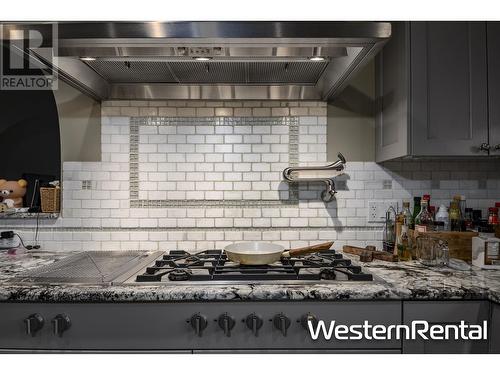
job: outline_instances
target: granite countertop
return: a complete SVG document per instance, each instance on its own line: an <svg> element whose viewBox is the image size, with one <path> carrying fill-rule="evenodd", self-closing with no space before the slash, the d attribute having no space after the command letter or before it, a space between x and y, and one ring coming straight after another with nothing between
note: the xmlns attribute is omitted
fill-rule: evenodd
<svg viewBox="0 0 500 375"><path fill-rule="evenodd" d="M474 268L470 271L458 271L450 269L434 269L423 266L414 261L395 263L376 261L369 263L359 263L358 258L347 254L343 254L364 267L364 271L374 274L375 282L336 282L328 284L313 284L293 285L279 284L209 285L205 284L181 286L177 285L141 284L126 284L115 286L91 285L41 285L16 283L9 279L23 271L55 262L64 257L74 253L67 252L33 251L23 254L9 255L4 252L0 253L0 302L19 301L44 302L116 302L153 301L256 300L435 300L488 299L500 304L500 270L482 270Z"/></svg>

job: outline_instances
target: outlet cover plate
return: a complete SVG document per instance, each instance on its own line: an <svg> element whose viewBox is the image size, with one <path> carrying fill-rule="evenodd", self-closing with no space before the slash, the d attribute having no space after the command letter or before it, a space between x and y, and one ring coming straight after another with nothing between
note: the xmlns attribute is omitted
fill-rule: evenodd
<svg viewBox="0 0 500 375"><path fill-rule="evenodd" d="M389 201L385 200L381 201L368 201L368 213L367 222L385 222L385 214L391 205L398 211L398 202L394 200Z"/></svg>

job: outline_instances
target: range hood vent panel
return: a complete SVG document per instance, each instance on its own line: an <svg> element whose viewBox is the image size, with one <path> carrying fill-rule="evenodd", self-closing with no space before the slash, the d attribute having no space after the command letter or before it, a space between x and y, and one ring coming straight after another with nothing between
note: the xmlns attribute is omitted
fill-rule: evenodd
<svg viewBox="0 0 500 375"><path fill-rule="evenodd" d="M269 83L280 84L278 83L315 85L328 64L328 62L311 62L307 61L301 62L293 61L295 62L251 62L248 64L249 78L249 83L254 83L265 84Z"/></svg>
<svg viewBox="0 0 500 375"><path fill-rule="evenodd" d="M215 84L219 83L224 84L245 83L246 79L245 68L245 63L241 62L222 62L212 61L208 62L190 61L185 62L170 62L168 63L180 83L190 84L194 83L199 84Z"/></svg>
<svg viewBox="0 0 500 375"><path fill-rule="evenodd" d="M211 61L207 62L191 61L140 61L136 59L130 61L108 60L97 60L84 62L110 83L133 83L137 82L158 83L205 84L294 84L313 85L317 82L327 65L328 61L320 62L299 61L281 62L270 61L270 62L255 61L247 62L227 62Z"/></svg>
<svg viewBox="0 0 500 375"><path fill-rule="evenodd" d="M152 82L175 83L177 82L168 65L163 62L145 61L135 61L129 62L123 61L101 60L97 59L93 61L86 61L85 63L93 69L109 83L133 83Z"/></svg>

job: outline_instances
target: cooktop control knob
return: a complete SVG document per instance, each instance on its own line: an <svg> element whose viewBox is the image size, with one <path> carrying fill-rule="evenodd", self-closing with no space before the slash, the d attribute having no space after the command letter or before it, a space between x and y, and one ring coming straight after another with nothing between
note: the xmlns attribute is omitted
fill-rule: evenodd
<svg viewBox="0 0 500 375"><path fill-rule="evenodd" d="M52 320L52 326L54 335L58 335L56 336L62 337L63 333L70 328L71 324L71 322L69 318L66 314L59 314L53 319Z"/></svg>
<svg viewBox="0 0 500 375"><path fill-rule="evenodd" d="M318 323L318 320L316 316L310 313L306 313L308 314L305 314L301 317L300 322L303 328L307 330L309 330L309 327L308 322L311 321L313 328L317 328L316 327Z"/></svg>
<svg viewBox="0 0 500 375"><path fill-rule="evenodd" d="M44 324L44 320L42 316L40 314L36 313L31 315L28 318L24 319L25 328L26 330L26 334L31 336L35 336L37 331L41 330Z"/></svg>
<svg viewBox="0 0 500 375"><path fill-rule="evenodd" d="M257 338L258 334L258 330L262 327L263 323L263 322L262 318L258 315L254 313L252 313L246 317L246 324L247 326Z"/></svg>
<svg viewBox="0 0 500 375"><path fill-rule="evenodd" d="M235 326L235 322L234 318L230 316L226 313L219 315L218 321L219 327L223 330L225 335L228 337L232 336L231 335L231 331L234 327Z"/></svg>
<svg viewBox="0 0 500 375"><path fill-rule="evenodd" d="M276 315L275 315L273 319L273 321L274 327L281 331L283 335L283 336L287 336L287 331L291 323L290 319L283 314L284 313L280 313Z"/></svg>
<svg viewBox="0 0 500 375"><path fill-rule="evenodd" d="M198 313L195 313L190 319L190 324L197 336L201 337L202 335L203 330L207 327L208 323L206 317Z"/></svg>

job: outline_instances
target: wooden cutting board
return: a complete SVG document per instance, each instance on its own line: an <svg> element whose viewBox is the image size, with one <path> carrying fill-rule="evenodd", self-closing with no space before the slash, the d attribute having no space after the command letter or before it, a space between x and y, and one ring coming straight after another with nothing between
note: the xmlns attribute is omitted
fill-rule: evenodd
<svg viewBox="0 0 500 375"><path fill-rule="evenodd" d="M374 247L370 247L364 248L346 245L343 245L343 252L351 254L358 255L370 254L373 259L375 259L392 262L398 262L398 256L384 251L377 251L372 248Z"/></svg>
<svg viewBox="0 0 500 375"><path fill-rule="evenodd" d="M478 232L454 232L450 231L434 232L430 232L420 233L410 230L409 233L410 236L414 236L425 235L430 237L442 239L448 241L449 253L449 258L455 258L460 259L466 261L470 263L472 259L472 238L478 236Z"/></svg>

